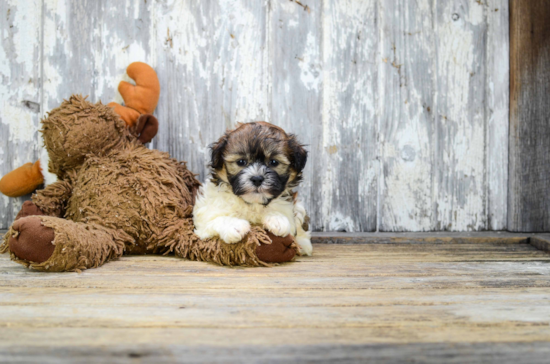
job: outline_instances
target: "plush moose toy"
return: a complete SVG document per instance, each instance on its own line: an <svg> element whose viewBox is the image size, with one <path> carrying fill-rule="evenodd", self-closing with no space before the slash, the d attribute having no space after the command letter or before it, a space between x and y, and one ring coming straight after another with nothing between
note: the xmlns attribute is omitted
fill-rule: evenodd
<svg viewBox="0 0 550 364"><path fill-rule="evenodd" d="M126 122L127 126L138 132L143 143L149 142L154 136L158 130L158 124L138 125L137 122L141 114L152 114L157 106L160 93L160 85L155 71L147 64L140 62L134 62L127 67L127 75L135 81L135 85L124 81L120 82L118 89L124 101L124 106L114 102L107 105L113 107L116 113ZM49 158L47 151L44 147L40 152L40 159L33 163L29 162L5 175L0 180L0 192L9 197L20 197L35 191L43 182L47 185L57 181L57 176L47 171ZM147 130L143 129L147 125Z"/></svg>
<svg viewBox="0 0 550 364"><path fill-rule="evenodd" d="M111 107L100 103L92 104L81 96L73 95L42 119L42 134L49 157L49 169L59 180L33 195L32 200L25 203L0 245L0 253L10 252L12 260L34 269L53 272L74 271L97 267L124 254L167 254L172 252L182 258L212 262L223 265L263 266L292 260L298 250L292 236L279 238L255 225L241 243L227 244L218 239L200 240L195 234L191 215L196 192L200 184L184 163L171 158L167 153L148 149L141 143L154 136L145 132L155 130L158 123L153 115L143 113L137 120L136 127L128 128L124 119Z"/></svg>

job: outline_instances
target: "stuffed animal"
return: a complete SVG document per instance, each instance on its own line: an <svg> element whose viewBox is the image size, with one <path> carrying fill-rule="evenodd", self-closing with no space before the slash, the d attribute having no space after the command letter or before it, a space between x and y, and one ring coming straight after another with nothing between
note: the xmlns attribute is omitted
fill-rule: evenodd
<svg viewBox="0 0 550 364"><path fill-rule="evenodd" d="M211 262L223 265L263 266L292 260L298 251L293 236L278 238L255 225L239 244L226 244L218 239L200 240L195 234L191 216L196 192L200 184L184 163L171 158L168 154L146 148L140 140L144 130L152 130L150 126L159 125L153 115L143 113L137 121L141 134L128 126L111 107L100 103L92 104L81 96L73 95L41 120L43 139L50 158L49 170L57 175L58 181L37 192L23 207L5 236L0 252L9 252L12 260L34 269L45 271L78 271L99 266L124 254L174 254L182 258Z"/></svg>
<svg viewBox="0 0 550 364"><path fill-rule="evenodd" d="M152 114L156 107L160 93L160 85L155 71L147 64L140 62L134 62L127 67L127 75L135 81L136 85L124 81L120 82L118 89L125 103L125 107L112 101L108 105L114 108L115 112L126 122L127 126L138 130L141 142L149 142L158 130L158 126L151 123L146 125L137 125L138 118L142 114ZM48 185L53 183L57 180L56 176L47 170L49 158L46 148L41 148L39 161L28 163L8 173L0 179L0 192L9 197L21 197L34 191L42 184ZM145 126L148 128L139 130Z"/></svg>

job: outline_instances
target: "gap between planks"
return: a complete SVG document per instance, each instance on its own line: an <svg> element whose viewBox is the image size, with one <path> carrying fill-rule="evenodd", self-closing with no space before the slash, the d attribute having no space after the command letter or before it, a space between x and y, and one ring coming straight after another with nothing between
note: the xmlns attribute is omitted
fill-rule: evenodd
<svg viewBox="0 0 550 364"><path fill-rule="evenodd" d="M384 232L385 233L375 232L371 233L367 232L345 233L347 232L312 232L312 243L323 244L421 244L425 243L440 244L472 244L495 243L522 244L529 244L542 251L550 252L550 233L543 234L525 233L514 233L502 231L495 231L491 232L413 232L394 233ZM0 230L0 236L3 236L8 230Z"/></svg>

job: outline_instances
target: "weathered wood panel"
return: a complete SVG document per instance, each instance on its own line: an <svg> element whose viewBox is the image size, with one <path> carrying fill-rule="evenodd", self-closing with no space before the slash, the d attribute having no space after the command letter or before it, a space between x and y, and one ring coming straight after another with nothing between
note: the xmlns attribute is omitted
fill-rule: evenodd
<svg viewBox="0 0 550 364"><path fill-rule="evenodd" d="M78 93L89 96L89 100L93 102L101 101L105 103L112 101L123 102L117 93L118 82L124 77L126 67L133 61L149 62L155 67L155 60L151 56L151 3L128 1L124 7L117 7L113 2L92 0L75 2L68 0L44 1L44 38L43 42L44 54L44 103L46 112L59 105L62 100L74 93Z"/></svg>
<svg viewBox="0 0 550 364"><path fill-rule="evenodd" d="M433 105L429 112L433 112L435 120L434 150L437 154L434 165L434 197L435 209L434 214L436 230L476 230L485 229L487 225L487 210L486 206L487 178L485 167L487 155L486 148L485 88L486 74L485 54L487 30L487 24L484 12L485 3L473 1L449 0L438 2L434 7L435 84L437 89Z"/></svg>
<svg viewBox="0 0 550 364"><path fill-rule="evenodd" d="M550 16L550 4L543 0L513 0L510 4L510 123L509 188L508 197L508 229L515 231L550 231L550 104L549 100L550 88L550 24L547 20Z"/></svg>
<svg viewBox="0 0 550 364"><path fill-rule="evenodd" d="M322 143L319 158L321 163L316 171L321 171L321 194L317 198L321 199L322 225L315 228L330 231L375 231L377 222L378 187L377 130L376 102L377 84L378 39L376 1L351 1L329 0L323 2L322 53L323 57L322 120L323 131L318 141Z"/></svg>
<svg viewBox="0 0 550 364"><path fill-rule="evenodd" d="M508 153L510 76L509 71L509 1L495 0L486 0L487 22L486 75L485 113L487 153L486 157L487 203L487 222L486 229L491 230L505 230L507 226L508 211L507 207L508 199Z"/></svg>
<svg viewBox="0 0 550 364"><path fill-rule="evenodd" d="M329 196L324 195L323 174L327 165L324 165L323 134L324 129L322 111L323 70L322 49L322 23L323 9L322 2L310 3L306 5L292 1L270 1L268 22L269 42L268 55L269 74L271 86L270 91L271 114L270 121L299 136L300 141L306 145L309 152L308 162L304 172L304 182L300 188L299 193L311 215L312 227L321 230L325 221L323 205Z"/></svg>
<svg viewBox="0 0 550 364"><path fill-rule="evenodd" d="M379 11L381 59L377 60L380 70L378 97L379 106L380 130L379 142L381 167L380 176L380 205L379 227L381 231L434 230L436 222L434 214L436 174L435 161L438 155L434 149L435 123L435 95L437 90L435 62L436 54L434 44L435 40L432 2L426 0L415 2L404 0L397 3L391 0L381 2Z"/></svg>
<svg viewBox="0 0 550 364"><path fill-rule="evenodd" d="M495 241L491 243L457 244L432 243L412 244L315 245L313 258L299 258L297 262L269 268L233 269L161 256L140 256L124 257L100 268L77 273L49 274L31 271L10 261L6 254L0 257L0 359L9 362L38 355L52 361L64 355L87 355L86 360L96 362L110 352L114 356L108 360L142 359L151 362L170 354L173 360L185 361L187 353L205 361L248 362L246 355L271 350L292 361L303 362L318 350L335 361L347 351L338 348L349 348L354 358L368 356L373 346L392 348L394 362L410 361L410 355L433 355L437 358L452 356L460 363L456 348L464 348L466 357L487 363L487 353L509 345L531 358L547 355L550 338L550 303L548 299L550 284L550 255L529 245ZM422 352L436 348L439 354ZM218 356L231 352L230 359Z"/></svg>
<svg viewBox="0 0 550 364"><path fill-rule="evenodd" d="M2 102L33 98L23 95L25 89L44 90L40 96L43 114L72 93L88 94L93 101L121 101L115 90L126 66L133 61L146 61L157 70L163 90L156 113L160 122L160 133L151 145L189 163L189 167L205 179L209 160L208 145L236 123L265 119L299 135L311 152L300 193L310 213L314 230L337 231L370 231L497 230L506 228L507 209L508 87L508 0L473 1L330 1L249 0L200 2L190 1L126 1L122 7L107 1L38 0L33 8L37 21L23 31L7 22L3 45L4 69ZM3 154L0 166L2 174L25 162L34 160L40 140L34 128L20 128L27 141L15 145L10 136L2 137ZM45 54L41 62L30 58L38 73L32 86L20 80L18 48L14 44L26 44ZM7 228L19 206L4 198L0 202L0 226ZM24 3L14 0L6 8Z"/></svg>
<svg viewBox="0 0 550 364"><path fill-rule="evenodd" d="M494 1L490 2L449 0L434 3L429 1L409 2L405 1L396 6L394 1L383 2L380 10L382 63L380 99L381 111L380 141L382 165L380 189L380 231L444 230L461 231L505 228L506 207L507 109L508 82L507 75L508 63L505 57L507 53L507 1Z"/></svg>
<svg viewBox="0 0 550 364"><path fill-rule="evenodd" d="M31 0L26 2L16 1L0 1L0 177L27 162L33 162L37 159L39 119L40 119L42 90L41 75L42 0ZM26 198L9 198L0 194L0 228L8 225L19 211L22 203Z"/></svg>
<svg viewBox="0 0 550 364"><path fill-rule="evenodd" d="M155 3L155 49L157 60L156 67L162 88L160 101L156 112L160 122L160 129L156 144L157 148L169 152L173 157L188 161L188 167L204 180L207 173L207 165L210 161L208 146L237 123L268 119L269 115L266 50L267 46L266 23L267 3L262 1L220 1L204 2L175 0Z"/></svg>

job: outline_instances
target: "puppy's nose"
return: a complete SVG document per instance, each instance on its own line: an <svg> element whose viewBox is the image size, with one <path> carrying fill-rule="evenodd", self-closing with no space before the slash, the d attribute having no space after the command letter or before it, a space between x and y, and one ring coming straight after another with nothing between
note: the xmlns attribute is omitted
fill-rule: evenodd
<svg viewBox="0 0 550 364"><path fill-rule="evenodd" d="M254 176L250 179L254 185L258 187L259 186L261 185L264 180L264 177L262 176Z"/></svg>

